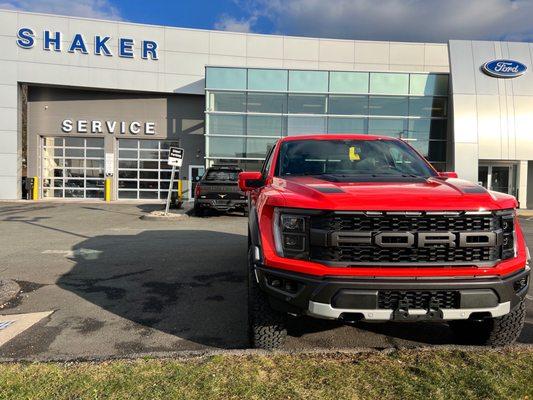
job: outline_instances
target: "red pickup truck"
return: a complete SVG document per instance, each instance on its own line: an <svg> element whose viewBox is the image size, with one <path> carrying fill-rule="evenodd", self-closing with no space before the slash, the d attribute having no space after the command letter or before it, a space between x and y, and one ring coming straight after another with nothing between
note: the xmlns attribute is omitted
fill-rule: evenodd
<svg viewBox="0 0 533 400"><path fill-rule="evenodd" d="M281 345L286 335L286 319L288 315L301 315L354 322L359 320L384 321L446 321L458 336L475 344L504 345L512 343L519 335L525 320L525 298L529 283L529 254L516 214L517 200L510 195L489 191L478 185L457 178L457 174L438 172L406 142L388 137L364 135L312 135L288 137L279 140L269 153L260 172L242 172L239 176L239 187L248 194L249 207L248 266L250 335L253 347L272 349Z"/></svg>

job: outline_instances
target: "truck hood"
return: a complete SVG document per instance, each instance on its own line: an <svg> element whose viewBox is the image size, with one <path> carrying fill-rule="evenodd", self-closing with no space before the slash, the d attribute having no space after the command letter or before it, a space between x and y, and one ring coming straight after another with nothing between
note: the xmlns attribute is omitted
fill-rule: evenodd
<svg viewBox="0 0 533 400"><path fill-rule="evenodd" d="M453 210L488 210L513 208L517 207L516 199L512 196L497 192L491 192L480 186L461 179L424 178L405 179L394 182L342 182L314 177L273 178L272 186L280 196L275 202L279 206L301 208L335 210Z"/></svg>

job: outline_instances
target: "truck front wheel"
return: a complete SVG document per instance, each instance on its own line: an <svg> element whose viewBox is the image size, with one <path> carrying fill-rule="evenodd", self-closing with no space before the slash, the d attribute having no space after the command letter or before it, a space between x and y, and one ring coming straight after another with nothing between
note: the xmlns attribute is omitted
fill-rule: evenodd
<svg viewBox="0 0 533 400"><path fill-rule="evenodd" d="M525 300L522 300L510 313L500 317L486 319L478 321L474 320L456 321L451 321L450 326L460 341L469 344L493 346L505 346L514 343L519 336L525 323L526 311Z"/></svg>
<svg viewBox="0 0 533 400"><path fill-rule="evenodd" d="M261 290L255 276L252 256L252 248L250 247L248 253L248 302L249 336L252 347L268 350L273 350L282 346L287 336L286 323L286 315L275 310L270 306L267 295Z"/></svg>

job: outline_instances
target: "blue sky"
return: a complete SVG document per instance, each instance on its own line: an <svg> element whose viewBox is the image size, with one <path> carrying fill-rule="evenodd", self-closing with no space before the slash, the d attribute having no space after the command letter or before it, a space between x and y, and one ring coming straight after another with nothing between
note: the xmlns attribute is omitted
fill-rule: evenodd
<svg viewBox="0 0 533 400"><path fill-rule="evenodd" d="M290 35L375 40L445 42L449 39L464 39L533 41L533 0L165 0L0 0L0 8L5 8L48 13L127 21L150 24L246 32L269 33Z"/></svg>

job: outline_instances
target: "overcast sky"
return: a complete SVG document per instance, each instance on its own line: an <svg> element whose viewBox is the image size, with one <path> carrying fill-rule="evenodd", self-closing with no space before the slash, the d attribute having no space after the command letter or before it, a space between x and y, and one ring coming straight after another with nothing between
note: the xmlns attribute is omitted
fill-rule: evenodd
<svg viewBox="0 0 533 400"><path fill-rule="evenodd" d="M471 39L533 41L533 0L177 0L173 1L165 0L137 1L125 0L0 0L0 8L18 9L30 11L118 20L124 20L141 23L247 32L270 33L289 35L377 40L445 42L449 39Z"/></svg>

